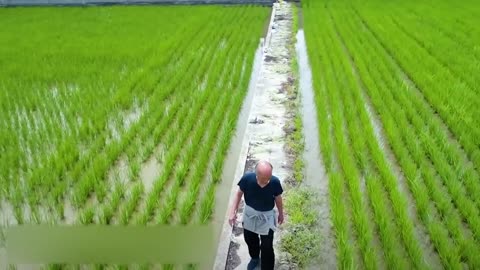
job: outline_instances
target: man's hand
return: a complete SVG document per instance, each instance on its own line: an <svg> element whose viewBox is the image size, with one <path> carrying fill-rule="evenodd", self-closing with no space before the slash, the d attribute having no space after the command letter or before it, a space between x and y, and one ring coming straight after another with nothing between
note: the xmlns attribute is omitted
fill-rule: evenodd
<svg viewBox="0 0 480 270"><path fill-rule="evenodd" d="M283 213L279 213L278 218L278 223L279 225L283 224L284 221L284 217Z"/></svg>
<svg viewBox="0 0 480 270"><path fill-rule="evenodd" d="M236 215L239 204L241 199L243 195L243 191L239 188L235 196L234 201L231 208L229 218L229 224L232 226L234 226L236 222L237 215Z"/></svg>
<svg viewBox="0 0 480 270"><path fill-rule="evenodd" d="M283 200L281 195L275 197L275 202L279 212L278 219L278 224L280 225L284 222L283 205Z"/></svg>
<svg viewBox="0 0 480 270"><path fill-rule="evenodd" d="M232 227L233 226L235 225L237 216L236 213L231 213L229 217L229 223Z"/></svg>

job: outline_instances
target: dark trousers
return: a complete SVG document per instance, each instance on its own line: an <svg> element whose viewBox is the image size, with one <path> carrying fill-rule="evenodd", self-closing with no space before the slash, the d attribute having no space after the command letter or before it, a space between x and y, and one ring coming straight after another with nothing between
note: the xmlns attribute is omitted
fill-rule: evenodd
<svg viewBox="0 0 480 270"><path fill-rule="evenodd" d="M247 244L251 258L259 258L261 252L261 270L273 270L275 262L275 256L273 246L273 240L274 232L270 229L268 235L260 235L251 231L244 229L244 238Z"/></svg>

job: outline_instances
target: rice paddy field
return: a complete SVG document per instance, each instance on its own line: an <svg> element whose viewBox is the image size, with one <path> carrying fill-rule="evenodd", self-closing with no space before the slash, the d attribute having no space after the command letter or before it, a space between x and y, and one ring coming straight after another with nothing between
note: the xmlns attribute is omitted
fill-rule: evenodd
<svg viewBox="0 0 480 270"><path fill-rule="evenodd" d="M1 216L3 225L35 223L90 224L205 224L211 217L216 184L220 179L223 162L250 77L253 57L269 15L269 8L248 6L236 7L206 6L198 7L115 6L111 7L57 7L0 9L0 150L0 184Z"/></svg>
<svg viewBox="0 0 480 270"><path fill-rule="evenodd" d="M478 253L480 249L480 122L480 106L479 10L474 1L373 1L303 1L304 27L312 69L318 117L321 150L329 177L329 195L339 268L384 269L478 269L480 265Z"/></svg>
<svg viewBox="0 0 480 270"><path fill-rule="evenodd" d="M271 7L259 6L210 6L19 7L0 9L0 225L35 224L105 224L110 225L205 224L210 222L215 205L214 197L241 108L247 93L256 49L269 21ZM321 236L333 238L337 269L480 269L480 57L480 6L473 0L459 1L301 0L299 21L304 32L311 71L318 126L320 153L328 180L327 210L331 216L331 235Z"/></svg>

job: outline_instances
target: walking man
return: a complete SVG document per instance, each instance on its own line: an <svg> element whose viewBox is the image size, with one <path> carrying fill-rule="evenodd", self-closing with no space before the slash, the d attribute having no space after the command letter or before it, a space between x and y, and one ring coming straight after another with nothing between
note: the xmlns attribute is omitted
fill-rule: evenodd
<svg viewBox="0 0 480 270"><path fill-rule="evenodd" d="M273 246L273 238L277 223L277 215L274 207L276 206L278 210L278 224L282 224L284 220L282 196L283 191L281 183L277 177L272 175L273 167L268 161L259 161L255 167L255 172L245 174L238 183L239 188L234 199L234 202L230 211L229 220L230 225L234 226L237 216L237 212L240 200L244 195L245 205L243 215L243 219L244 239L247 244L251 260L248 265L248 270L253 270L260 263L262 270L274 270L275 256Z"/></svg>

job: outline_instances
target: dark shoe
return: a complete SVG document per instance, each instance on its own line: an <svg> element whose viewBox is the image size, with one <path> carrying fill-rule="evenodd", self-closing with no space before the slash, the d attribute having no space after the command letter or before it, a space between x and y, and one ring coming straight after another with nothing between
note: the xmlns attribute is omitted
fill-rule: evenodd
<svg viewBox="0 0 480 270"><path fill-rule="evenodd" d="M251 259L249 263L248 262L247 270L254 270L259 264L259 260L258 258L256 259Z"/></svg>

